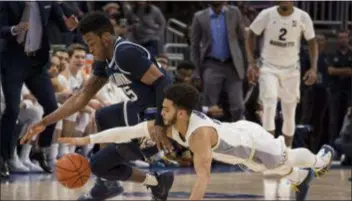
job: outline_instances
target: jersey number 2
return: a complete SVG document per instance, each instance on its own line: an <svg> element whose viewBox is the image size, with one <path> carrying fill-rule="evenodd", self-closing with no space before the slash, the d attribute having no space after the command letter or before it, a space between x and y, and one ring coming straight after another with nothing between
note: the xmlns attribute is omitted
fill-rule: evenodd
<svg viewBox="0 0 352 201"><path fill-rule="evenodd" d="M134 92L129 86L125 86L123 87L122 88L122 89L124 92L128 97L131 101L137 101L138 99L138 97Z"/></svg>
<svg viewBox="0 0 352 201"><path fill-rule="evenodd" d="M285 37L287 33L287 29L285 28L281 28L280 31L279 40L284 41L286 41L286 38Z"/></svg>

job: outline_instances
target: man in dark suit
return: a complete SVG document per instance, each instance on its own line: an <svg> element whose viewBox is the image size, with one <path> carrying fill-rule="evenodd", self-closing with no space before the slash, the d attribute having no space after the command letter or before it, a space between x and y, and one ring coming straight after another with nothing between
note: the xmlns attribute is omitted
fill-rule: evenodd
<svg viewBox="0 0 352 201"><path fill-rule="evenodd" d="M73 30L77 25L77 19L73 16L69 18L65 17L56 2L10 2L2 1L0 4L0 39L5 40L5 45L0 57L2 80L1 78L6 104L6 108L1 120L1 126L0 135L1 139L0 158L0 177L9 177L8 162L16 145L18 137L14 130L19 111L20 95L22 85L25 83L32 93L43 107L45 115L50 113L57 109L57 104L52 86L46 68L49 58L50 43L47 36L49 19L57 23L62 31ZM42 148L36 158L44 170L50 173L52 169L48 166L46 154L49 150L55 125L52 125L47 128L39 138L39 146Z"/></svg>
<svg viewBox="0 0 352 201"><path fill-rule="evenodd" d="M202 79L204 92L204 99L205 105L210 106L218 105L220 100L220 91L226 92L228 98L229 108L231 115L231 121L236 121L242 119L244 111L243 91L242 86L245 73L245 60L241 45L244 38L244 28L242 22L242 15L239 9L234 6L227 6L221 1L215 1L210 3L210 7L202 10L195 13L193 17L190 40L191 44L191 60L197 67L197 74Z"/></svg>

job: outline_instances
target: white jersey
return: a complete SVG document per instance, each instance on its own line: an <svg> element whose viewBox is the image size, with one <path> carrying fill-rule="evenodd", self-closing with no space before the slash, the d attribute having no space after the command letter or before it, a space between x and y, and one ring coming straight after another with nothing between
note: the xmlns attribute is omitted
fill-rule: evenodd
<svg viewBox="0 0 352 201"><path fill-rule="evenodd" d="M68 79L67 79L70 89L74 92L75 92L82 88L83 87L84 79L83 71L81 70L79 70L76 75L74 75L70 73Z"/></svg>
<svg viewBox="0 0 352 201"><path fill-rule="evenodd" d="M67 79L64 75L60 74L58 76L58 80L60 84L66 88L72 90L70 91L74 92L78 91L81 87L82 89L84 81L84 76L82 71L78 71L76 75L74 75L70 73Z"/></svg>
<svg viewBox="0 0 352 201"><path fill-rule="evenodd" d="M218 137L217 143L213 148L213 158L215 160L231 164L243 164L252 170L257 171L263 171L268 169L272 169L284 163L284 154L286 149L283 138L279 138L275 139L271 134L267 132L258 124L243 120L233 123L221 122L210 118L198 111L193 111L190 118L187 132L185 138L183 139L177 130L173 126L172 131L172 138L181 145L185 147L189 147L189 140L191 136L198 128L205 127L211 127L216 130Z"/></svg>
<svg viewBox="0 0 352 201"><path fill-rule="evenodd" d="M298 8L294 7L294 12L289 16L281 16L278 12L278 6L275 6L262 10L250 26L250 28L256 35L260 35L263 33L263 41L261 52L261 59L263 64L272 65L276 67L288 68L293 66L296 67L299 61L299 56L302 33L306 40L314 39L315 35L312 19L306 12Z"/></svg>

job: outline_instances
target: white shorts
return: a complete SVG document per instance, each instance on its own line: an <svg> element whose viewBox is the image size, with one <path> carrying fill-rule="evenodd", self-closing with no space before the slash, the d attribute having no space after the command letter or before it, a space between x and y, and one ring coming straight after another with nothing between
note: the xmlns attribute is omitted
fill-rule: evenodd
<svg viewBox="0 0 352 201"><path fill-rule="evenodd" d="M246 131L246 135L247 135L252 139L247 141L248 142L247 146L252 148L254 150L252 160L245 163L243 163L253 170L257 170L262 171L269 169L273 169L280 166L284 163L286 147L284 139L281 135L277 138L274 138L273 135L266 131L263 127L256 123L245 121L239 121L240 125L237 123L236 127L243 127L242 131Z"/></svg>
<svg viewBox="0 0 352 201"><path fill-rule="evenodd" d="M279 69L274 67L263 64L262 68L260 68L259 84L260 94L260 98L264 105L266 101L270 101L274 99L279 99L283 102L299 102L300 96L300 68Z"/></svg>
<svg viewBox="0 0 352 201"><path fill-rule="evenodd" d="M219 145L213 151L214 159L231 164L242 164L253 171L258 172L262 172L270 169L274 169L284 164L285 160L286 147L283 136L274 139L273 135L268 132L258 124L244 120L229 124L225 132L229 131L228 135L224 136Z"/></svg>

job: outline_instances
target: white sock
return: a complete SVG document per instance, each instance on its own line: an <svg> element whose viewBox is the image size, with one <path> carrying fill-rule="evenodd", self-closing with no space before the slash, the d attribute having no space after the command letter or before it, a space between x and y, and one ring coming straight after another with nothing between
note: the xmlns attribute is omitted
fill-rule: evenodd
<svg viewBox="0 0 352 201"><path fill-rule="evenodd" d="M93 144L90 144L83 146L82 150L83 148L83 152L84 156L88 156L89 151L90 152L94 145Z"/></svg>
<svg viewBox="0 0 352 201"><path fill-rule="evenodd" d="M12 159L15 163L21 163L22 164L18 156L17 151L17 146L14 150L13 154Z"/></svg>
<svg viewBox="0 0 352 201"><path fill-rule="evenodd" d="M31 144L24 144L22 147L21 154L20 152L20 157L21 161L28 161L30 160L29 157L32 146Z"/></svg>
<svg viewBox="0 0 352 201"><path fill-rule="evenodd" d="M146 178L144 182L143 183L144 185L153 186L157 186L158 184L158 182L155 176L148 174L146 174Z"/></svg>
<svg viewBox="0 0 352 201"><path fill-rule="evenodd" d="M15 148L14 152L12 156L12 157L9 162L10 168L13 171L24 172L28 172L29 170L30 169L26 167L19 158L17 154L17 148Z"/></svg>
<svg viewBox="0 0 352 201"><path fill-rule="evenodd" d="M278 183L276 179L268 179L264 178L263 180L264 188L264 192L265 200L277 200L277 193Z"/></svg>
<svg viewBox="0 0 352 201"><path fill-rule="evenodd" d="M59 144L58 143L54 143L51 145L50 160L56 160L56 159L58 155L59 148Z"/></svg>
<svg viewBox="0 0 352 201"><path fill-rule="evenodd" d="M287 152L287 162L291 167L310 168L319 168L324 166L325 164L325 162L319 157L318 157L307 149L305 148L299 148L295 149L288 149Z"/></svg>
<svg viewBox="0 0 352 201"><path fill-rule="evenodd" d="M58 153L59 157L60 157L64 155L69 153L68 145L66 144L59 144L59 155Z"/></svg>
<svg viewBox="0 0 352 201"><path fill-rule="evenodd" d="M75 153L76 146L72 145L71 145L67 148L69 149L69 153Z"/></svg>
<svg viewBox="0 0 352 201"><path fill-rule="evenodd" d="M290 189L291 189L289 184L289 180L288 182L287 178L282 178L278 184L278 196L280 200L290 200Z"/></svg>
<svg viewBox="0 0 352 201"><path fill-rule="evenodd" d="M292 169L291 173L283 177L287 179L294 184L299 184L306 178L308 174L308 170L306 170L299 168L296 167Z"/></svg>

